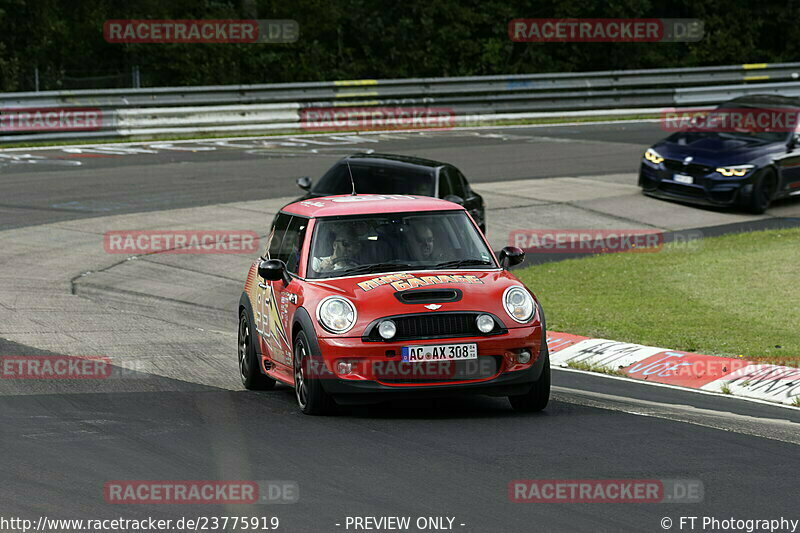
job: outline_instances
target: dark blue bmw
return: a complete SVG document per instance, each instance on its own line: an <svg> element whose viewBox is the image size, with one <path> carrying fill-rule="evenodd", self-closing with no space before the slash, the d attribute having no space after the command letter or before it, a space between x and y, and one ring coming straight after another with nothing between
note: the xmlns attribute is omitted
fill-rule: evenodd
<svg viewBox="0 0 800 533"><path fill-rule="evenodd" d="M734 99L721 105L713 113L724 114L726 119L736 118L731 111L751 110L755 113L749 117L771 114L780 118L779 123L760 127L746 121L735 123L734 127L702 128L690 128L675 133L655 144L644 153L640 166L639 183L646 195L690 203L715 206L737 206L758 214L763 213L773 200L800 194L800 132L797 128L800 100L772 95L752 95Z"/></svg>

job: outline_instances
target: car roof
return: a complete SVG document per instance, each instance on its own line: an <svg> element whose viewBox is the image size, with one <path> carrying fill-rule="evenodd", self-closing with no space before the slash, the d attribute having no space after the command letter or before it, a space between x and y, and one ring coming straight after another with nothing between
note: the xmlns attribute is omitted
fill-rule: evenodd
<svg viewBox="0 0 800 533"><path fill-rule="evenodd" d="M349 160L354 163L355 162L378 166L414 166L430 168L437 168L447 165L447 163L416 157L393 154L369 153L360 153L351 155L340 161L340 163Z"/></svg>
<svg viewBox="0 0 800 533"><path fill-rule="evenodd" d="M464 210L462 206L451 202L435 198L422 196L365 194L363 195L345 195L329 196L297 201L285 206L282 211L312 218L348 215L413 212L423 211Z"/></svg>
<svg viewBox="0 0 800 533"><path fill-rule="evenodd" d="M796 98L772 94L755 94L738 97L723 103L722 105L727 105L733 103L740 105L755 106L762 107L766 106L775 107L785 107L800 108L800 99Z"/></svg>

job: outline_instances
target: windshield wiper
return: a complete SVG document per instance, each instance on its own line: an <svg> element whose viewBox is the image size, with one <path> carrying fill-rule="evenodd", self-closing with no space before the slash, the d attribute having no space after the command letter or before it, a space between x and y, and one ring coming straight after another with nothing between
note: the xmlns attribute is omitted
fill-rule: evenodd
<svg viewBox="0 0 800 533"><path fill-rule="evenodd" d="M380 263L363 265L337 272L340 275L349 275L373 273L395 269L398 270L406 269L414 267L414 265L403 263L390 263Z"/></svg>
<svg viewBox="0 0 800 533"><path fill-rule="evenodd" d="M463 259L461 260L456 260L444 262L435 265L434 268L438 269L457 268L467 266L492 265L491 261L479 259Z"/></svg>

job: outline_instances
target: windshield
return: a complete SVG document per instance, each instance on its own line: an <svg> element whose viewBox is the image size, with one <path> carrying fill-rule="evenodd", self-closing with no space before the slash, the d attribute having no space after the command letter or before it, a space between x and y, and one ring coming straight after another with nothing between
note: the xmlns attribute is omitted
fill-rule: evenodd
<svg viewBox="0 0 800 533"><path fill-rule="evenodd" d="M768 142L781 142L787 139L789 132L793 131L797 123L797 109L791 108L745 106L734 102L728 102L710 112L708 117L703 120L708 124L725 124L723 128L718 128L717 132L720 137L737 138Z"/></svg>
<svg viewBox="0 0 800 533"><path fill-rule="evenodd" d="M435 177L433 168L417 167L365 165L351 162L349 167L352 171L356 191L360 194L406 194L426 196L435 196ZM346 164L340 164L335 166L323 176L313 190L313 194L328 195L349 194L352 190L349 172Z"/></svg>
<svg viewBox="0 0 800 533"><path fill-rule="evenodd" d="M428 269L435 270L464 268L477 269L493 268L497 266L490 251L466 213L462 211L449 211L419 214L409 213L376 214L347 217L323 218L316 222L307 278L324 278L373 273Z"/></svg>

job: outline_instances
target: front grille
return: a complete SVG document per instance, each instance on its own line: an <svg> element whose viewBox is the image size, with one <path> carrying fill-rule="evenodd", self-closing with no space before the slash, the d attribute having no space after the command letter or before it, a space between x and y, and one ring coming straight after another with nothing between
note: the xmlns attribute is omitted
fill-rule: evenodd
<svg viewBox="0 0 800 533"><path fill-rule="evenodd" d="M682 196L704 198L705 194L704 190L698 187L676 183L662 181L659 185L659 189L665 192Z"/></svg>
<svg viewBox="0 0 800 533"><path fill-rule="evenodd" d="M381 361L373 363L373 373L378 381L391 384L411 384L434 383L488 379L493 377L498 373L501 363L501 356L480 356L473 360L412 363L393 361Z"/></svg>
<svg viewBox="0 0 800 533"><path fill-rule="evenodd" d="M712 200L716 202L723 203L730 203L734 201L737 190L735 189L726 190L710 191L710 195Z"/></svg>
<svg viewBox="0 0 800 533"><path fill-rule="evenodd" d="M694 176L704 176L714 171L715 168L704 165L692 163L685 165L682 161L665 159L663 163L665 168L671 171Z"/></svg>
<svg viewBox="0 0 800 533"><path fill-rule="evenodd" d="M387 317L375 321L369 325L361 339L370 342L384 342L378 331L378 325L382 320L390 319L395 322L397 331L392 341L418 339L464 337L494 335L506 332L501 322L495 317L495 328L487 334L480 332L476 324L476 316L484 313L474 312L439 312Z"/></svg>

